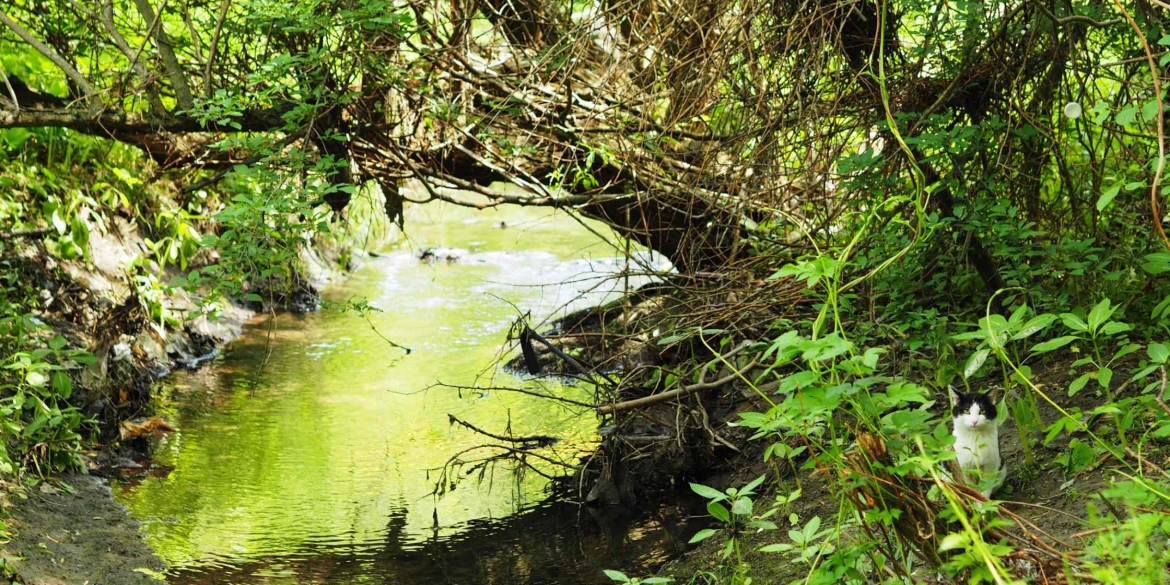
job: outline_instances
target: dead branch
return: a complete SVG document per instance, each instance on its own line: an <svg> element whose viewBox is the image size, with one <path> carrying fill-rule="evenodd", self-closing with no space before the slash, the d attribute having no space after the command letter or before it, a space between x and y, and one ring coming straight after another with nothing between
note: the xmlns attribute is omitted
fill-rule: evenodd
<svg viewBox="0 0 1170 585"><path fill-rule="evenodd" d="M521 437L499 435L481 429L456 417L452 414L448 414L450 424L457 424L477 433L496 440L520 445L525 449L539 448L550 446L559 441L557 438L545 435L519 436Z"/></svg>

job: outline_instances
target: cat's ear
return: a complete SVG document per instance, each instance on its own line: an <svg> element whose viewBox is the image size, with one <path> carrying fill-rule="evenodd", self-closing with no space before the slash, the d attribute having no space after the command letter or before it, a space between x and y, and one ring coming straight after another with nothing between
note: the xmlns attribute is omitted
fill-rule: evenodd
<svg viewBox="0 0 1170 585"><path fill-rule="evenodd" d="M989 397L992 404L999 404L999 393L1000 389L999 386L993 386L988 394Z"/></svg>
<svg viewBox="0 0 1170 585"><path fill-rule="evenodd" d="M947 386L952 408L960 403L961 395L957 393L953 386L949 385Z"/></svg>

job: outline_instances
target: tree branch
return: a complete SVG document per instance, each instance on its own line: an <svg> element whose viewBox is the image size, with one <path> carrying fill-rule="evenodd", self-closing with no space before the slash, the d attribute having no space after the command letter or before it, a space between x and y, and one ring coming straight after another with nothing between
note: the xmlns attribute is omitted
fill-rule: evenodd
<svg viewBox="0 0 1170 585"><path fill-rule="evenodd" d="M162 5L157 16L148 0L134 0L136 7L148 25L147 36L153 31L164 66L172 83L179 109L190 111L194 107L192 93L174 51L172 44L166 35L161 18Z"/></svg>
<svg viewBox="0 0 1170 585"><path fill-rule="evenodd" d="M0 9L0 21L40 53L51 61L71 80L76 84L86 97L90 97L97 93L94 89L80 72L66 61L62 56L34 36L9 17L4 11Z"/></svg>
<svg viewBox="0 0 1170 585"><path fill-rule="evenodd" d="M206 96L211 96L211 73L214 61L216 57L220 35L232 0L223 0L217 20L216 27L213 33L204 72L204 92Z"/></svg>

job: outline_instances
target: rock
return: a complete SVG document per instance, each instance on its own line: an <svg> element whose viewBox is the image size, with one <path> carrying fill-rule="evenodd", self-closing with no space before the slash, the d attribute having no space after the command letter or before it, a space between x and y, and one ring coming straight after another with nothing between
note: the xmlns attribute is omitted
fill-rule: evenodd
<svg viewBox="0 0 1170 585"><path fill-rule="evenodd" d="M110 358L114 361L122 361L130 357L131 353L131 348L129 343L123 342L114 345L111 349L111 354Z"/></svg>

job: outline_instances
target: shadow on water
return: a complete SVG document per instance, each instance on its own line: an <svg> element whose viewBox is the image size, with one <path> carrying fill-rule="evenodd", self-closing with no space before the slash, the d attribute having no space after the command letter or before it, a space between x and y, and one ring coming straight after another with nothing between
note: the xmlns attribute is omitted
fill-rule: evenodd
<svg viewBox="0 0 1170 585"><path fill-rule="evenodd" d="M589 509L548 499L549 481L539 473L514 474L508 463L456 471L467 479L436 499L437 471L486 439L449 422L449 415L490 431L558 437L548 457L570 464L595 449L597 420L593 411L507 390L422 390L435 383L537 389L580 401L588 400L590 389L556 380L520 380L492 366L518 310L538 319L604 301L641 282L612 276L626 265L609 245L571 219L542 210L511 210L487 221L469 211L429 207L412 221L411 247L389 251L325 294L330 302L363 299L380 311L364 316L340 310L257 320L221 359L197 372L177 374L170 382L172 399L159 407L178 430L157 440L153 471L114 490L140 521L147 542L169 566L173 583L501 583L603 583L605 567L639 573L677 553L692 532L688 499L666 498L668 504L645 510ZM419 251L428 245L459 249L456 261L420 262ZM407 355L385 338L415 350ZM485 470L484 482L466 474ZM507 229L493 227L497 219L506 219Z"/></svg>
<svg viewBox="0 0 1170 585"><path fill-rule="evenodd" d="M455 535L415 542L404 534L405 508L388 517L383 541L359 546L337 546L326 542L305 544L302 550L233 567L210 567L174 572L168 582L178 585L199 585L217 583L256 584L431 583L508 585L513 584L583 585L609 583L602 569L620 569L635 574L648 571L685 550L686 540L702 526L702 502L683 493L663 496L676 502L644 511L611 506L596 510L570 503L550 502L509 517L468 521Z"/></svg>

